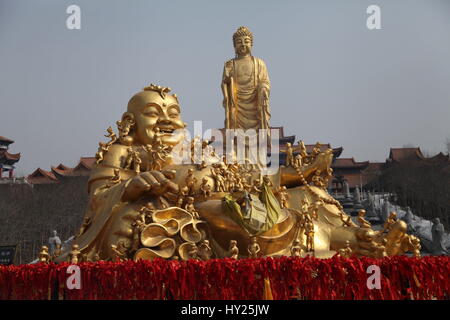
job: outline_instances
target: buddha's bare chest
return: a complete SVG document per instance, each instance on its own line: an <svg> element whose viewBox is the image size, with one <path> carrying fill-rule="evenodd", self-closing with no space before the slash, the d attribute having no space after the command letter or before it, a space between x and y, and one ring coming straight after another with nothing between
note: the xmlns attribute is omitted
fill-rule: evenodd
<svg viewBox="0 0 450 320"><path fill-rule="evenodd" d="M244 60L239 60L235 61L235 74L237 79L239 83L245 83L253 79L254 73L254 65L252 60L251 59L248 59Z"/></svg>

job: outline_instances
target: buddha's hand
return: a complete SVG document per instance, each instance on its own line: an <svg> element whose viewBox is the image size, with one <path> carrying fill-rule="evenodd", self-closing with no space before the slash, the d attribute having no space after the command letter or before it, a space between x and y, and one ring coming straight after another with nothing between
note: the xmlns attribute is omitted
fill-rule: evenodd
<svg viewBox="0 0 450 320"><path fill-rule="evenodd" d="M133 201L138 199L145 194L148 195L158 197L168 192L177 194L179 190L178 185L169 180L175 178L175 170L164 170L162 171L150 171L141 173L132 178L126 187L126 188L122 197L122 201Z"/></svg>

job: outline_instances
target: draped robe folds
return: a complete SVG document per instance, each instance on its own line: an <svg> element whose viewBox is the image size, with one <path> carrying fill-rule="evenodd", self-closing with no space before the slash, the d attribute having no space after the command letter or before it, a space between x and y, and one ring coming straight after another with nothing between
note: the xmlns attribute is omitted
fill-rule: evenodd
<svg viewBox="0 0 450 320"><path fill-rule="evenodd" d="M244 79L242 75L237 74L235 59L230 60L225 63L222 82L230 86L231 78L233 78L235 89L233 93L235 98L229 96L229 101L233 100L236 108L236 122L232 127L246 130L251 129L269 129L270 109L268 101L266 106L262 106L260 102L263 89L270 93L270 82L266 66L263 60L255 57L251 57L253 64L253 71L250 77ZM229 122L233 123L234 121Z"/></svg>

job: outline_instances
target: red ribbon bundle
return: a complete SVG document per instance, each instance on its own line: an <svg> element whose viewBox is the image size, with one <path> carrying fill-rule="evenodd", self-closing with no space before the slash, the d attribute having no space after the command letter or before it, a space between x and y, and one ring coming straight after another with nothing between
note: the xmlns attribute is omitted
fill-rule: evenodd
<svg viewBox="0 0 450 320"><path fill-rule="evenodd" d="M265 278L270 279L271 289L274 299L344 299L348 300L375 299L450 299L450 258L445 256L417 258L398 256L381 259L363 258L343 258L336 256L329 259L303 258L287 257L233 260L228 258L203 261L181 261L156 259L152 261L139 261L80 263L81 289L69 289L66 284L68 277L67 269L69 264L42 264L11 266L0 266L0 299L47 299L59 297L61 299L170 299L262 299ZM370 265L380 266L381 276L381 289L368 289L367 280L371 274L366 271Z"/></svg>

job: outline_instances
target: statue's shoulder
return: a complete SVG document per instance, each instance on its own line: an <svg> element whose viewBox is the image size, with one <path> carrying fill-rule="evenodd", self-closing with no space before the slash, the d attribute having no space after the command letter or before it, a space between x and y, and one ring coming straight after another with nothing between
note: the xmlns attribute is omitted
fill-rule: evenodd
<svg viewBox="0 0 450 320"><path fill-rule="evenodd" d="M120 143L116 143L111 145L106 153L102 162L102 164L114 167L121 167L123 157L126 157L128 154L128 150L129 146L124 145Z"/></svg>
<svg viewBox="0 0 450 320"><path fill-rule="evenodd" d="M111 145L108 150L105 154L103 160L99 164L95 164L91 171L91 173L88 182L88 188L89 192L90 192L99 186L102 186L108 183L111 178L115 176L114 169L119 169L120 179L125 180L135 175L134 171L128 170L123 169L123 165L128 154L128 148L130 147L119 143L114 143L116 144ZM95 186L93 187L94 182Z"/></svg>
<svg viewBox="0 0 450 320"><path fill-rule="evenodd" d="M258 57L253 57L258 65L265 66L266 66L266 65L263 59L262 59Z"/></svg>

